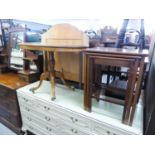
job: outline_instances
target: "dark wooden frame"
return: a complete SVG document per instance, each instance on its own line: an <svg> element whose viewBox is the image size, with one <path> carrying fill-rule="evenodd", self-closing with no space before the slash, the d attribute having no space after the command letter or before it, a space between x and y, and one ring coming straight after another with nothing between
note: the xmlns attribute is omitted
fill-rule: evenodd
<svg viewBox="0 0 155 155"><path fill-rule="evenodd" d="M8 52L10 56L10 61L11 59L12 45L11 47L12 43L12 39L13 40L12 36L13 32L14 34L18 33L16 34L21 33L23 33L23 41L26 41L26 28L19 26L14 26L16 27L11 27L9 31L9 42L8 51L10 52ZM9 60L9 67L11 70L15 70L18 71L18 69L12 68ZM24 64L23 65L24 67Z"/></svg>
<svg viewBox="0 0 155 155"><path fill-rule="evenodd" d="M85 49L84 60L85 77L84 82L85 86L84 91L84 107L87 111L91 112L91 106L92 90L93 80L92 78L95 64L100 64L116 66L121 67L130 67L128 79L128 84L125 97L124 109L123 113L122 122L125 124L132 125L133 120L137 101L140 93L142 77L143 77L144 65L144 58L149 55L147 54L149 53L143 53L142 51L137 53L137 51L131 51L127 50L126 52L120 49L110 48L96 48L92 49ZM139 73L137 78L137 73L139 67Z"/></svg>
<svg viewBox="0 0 155 155"><path fill-rule="evenodd" d="M150 61L148 65L148 72L146 80L146 86L144 90L144 130L144 134L149 135L155 135L155 97L154 90L155 84L154 80L155 74L155 32L153 32L151 38L151 42L149 50L149 61Z"/></svg>

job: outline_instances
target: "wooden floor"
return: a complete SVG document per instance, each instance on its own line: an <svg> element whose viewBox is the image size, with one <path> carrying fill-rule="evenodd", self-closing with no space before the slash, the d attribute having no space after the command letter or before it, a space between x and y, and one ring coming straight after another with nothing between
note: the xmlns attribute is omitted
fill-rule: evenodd
<svg viewBox="0 0 155 155"><path fill-rule="evenodd" d="M25 86L27 83L22 80L20 80L18 74L14 73L7 73L3 74L0 74L0 84L11 88L11 89L15 89Z"/></svg>

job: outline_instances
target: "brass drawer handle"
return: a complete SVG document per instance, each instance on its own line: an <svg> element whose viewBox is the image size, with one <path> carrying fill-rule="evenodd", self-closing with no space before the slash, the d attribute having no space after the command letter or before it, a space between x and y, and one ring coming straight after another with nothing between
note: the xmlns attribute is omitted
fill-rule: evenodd
<svg viewBox="0 0 155 155"><path fill-rule="evenodd" d="M28 99L24 98L24 101L26 102L30 101Z"/></svg>
<svg viewBox="0 0 155 155"><path fill-rule="evenodd" d="M71 132L75 134L77 134L79 132L75 129L71 129Z"/></svg>
<svg viewBox="0 0 155 155"><path fill-rule="evenodd" d="M31 121L33 120L29 117L26 118L30 121Z"/></svg>
<svg viewBox="0 0 155 155"><path fill-rule="evenodd" d="M50 117L45 116L45 120L48 121L52 120L51 119Z"/></svg>
<svg viewBox="0 0 155 155"><path fill-rule="evenodd" d="M45 106L44 105L44 110L50 111L49 110L51 109L49 107Z"/></svg>
<svg viewBox="0 0 155 155"><path fill-rule="evenodd" d="M74 118L75 117L70 117L70 119L71 119L73 123L78 122L78 119Z"/></svg>
<svg viewBox="0 0 155 155"><path fill-rule="evenodd" d="M46 127L46 130L51 131L52 131L52 129L48 127Z"/></svg>
<svg viewBox="0 0 155 155"><path fill-rule="evenodd" d="M35 129L31 126L28 127L32 130Z"/></svg>
<svg viewBox="0 0 155 155"><path fill-rule="evenodd" d="M26 111L30 111L30 109L26 107L25 109Z"/></svg>

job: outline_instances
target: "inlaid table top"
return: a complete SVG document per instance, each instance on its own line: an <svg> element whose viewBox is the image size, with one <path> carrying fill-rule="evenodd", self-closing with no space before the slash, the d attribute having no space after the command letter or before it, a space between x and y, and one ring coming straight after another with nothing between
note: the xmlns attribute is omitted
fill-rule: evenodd
<svg viewBox="0 0 155 155"><path fill-rule="evenodd" d="M20 48L30 50L39 50L43 51L56 52L79 52L84 49L88 47L89 46L58 46L52 45L49 43L41 43L37 42L39 43L35 42L37 43L22 43L18 44L20 45Z"/></svg>
<svg viewBox="0 0 155 155"><path fill-rule="evenodd" d="M95 47L93 48L87 48L83 50L86 52L91 52L100 53L109 54L107 53L112 54L121 54L125 55L140 56L147 56L149 55L149 51L147 50L132 49L115 48L103 47Z"/></svg>

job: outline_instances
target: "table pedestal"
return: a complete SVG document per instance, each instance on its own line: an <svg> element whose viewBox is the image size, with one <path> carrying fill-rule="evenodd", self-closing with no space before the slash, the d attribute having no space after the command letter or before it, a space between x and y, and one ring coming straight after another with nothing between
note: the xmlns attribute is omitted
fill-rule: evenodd
<svg viewBox="0 0 155 155"><path fill-rule="evenodd" d="M44 72L41 74L40 79L39 85L35 87L30 89L33 93L34 92L38 89L39 89L42 84L43 80L49 79L51 82L52 93L52 97L51 100L55 100L56 99L55 90L55 80L56 74L58 78L59 77L64 85L70 89L74 90L74 87L71 86L67 84L64 78L63 72L55 72L55 65L54 52L44 52Z"/></svg>

